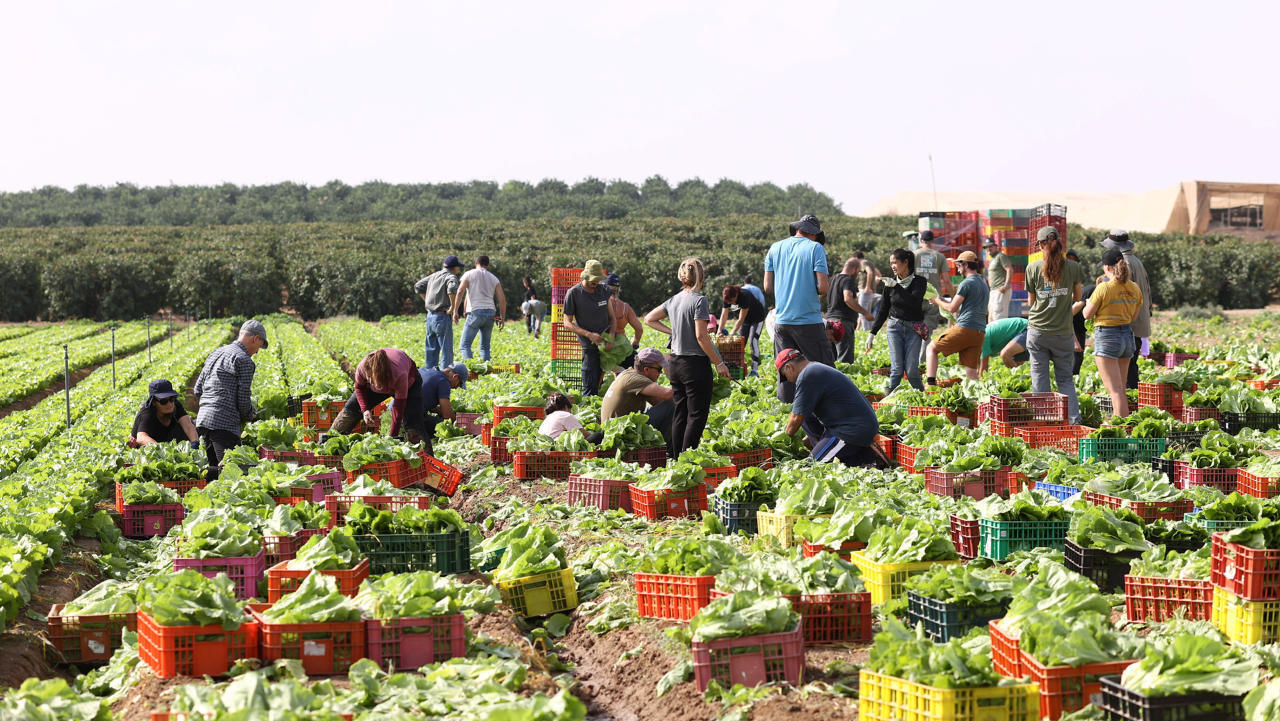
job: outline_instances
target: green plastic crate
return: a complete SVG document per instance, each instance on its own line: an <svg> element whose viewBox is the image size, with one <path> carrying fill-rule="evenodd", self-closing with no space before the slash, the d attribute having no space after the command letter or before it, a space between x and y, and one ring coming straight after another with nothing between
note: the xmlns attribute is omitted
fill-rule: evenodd
<svg viewBox="0 0 1280 721"><path fill-rule="evenodd" d="M982 518L979 522L979 553L983 557L995 560L1003 560L1014 552L1044 547L1065 550L1066 536L1070 525L1070 521L1001 521Z"/></svg>
<svg viewBox="0 0 1280 721"><path fill-rule="evenodd" d="M465 531L439 534L406 534L356 535L352 536L357 545L370 561L370 572L374 574L391 573L401 573L424 570L436 571L442 574L454 574L471 571L470 536Z"/></svg>
<svg viewBox="0 0 1280 721"><path fill-rule="evenodd" d="M1091 460L1106 461L1117 460L1128 463L1150 463L1153 459L1162 455L1166 449L1166 439L1159 438L1079 438L1078 459L1081 463Z"/></svg>
<svg viewBox="0 0 1280 721"><path fill-rule="evenodd" d="M1003 618L1007 613L1009 602L973 607L956 605L920 595L914 591L907 591L908 615L912 625L922 624L926 634L936 642L944 643L953 638L961 638L975 627L986 628L989 621Z"/></svg>
<svg viewBox="0 0 1280 721"><path fill-rule="evenodd" d="M1218 531L1227 531L1254 524L1257 520L1216 520L1204 519L1200 517L1199 512L1184 514L1184 520L1191 523L1198 525L1204 528L1211 534Z"/></svg>

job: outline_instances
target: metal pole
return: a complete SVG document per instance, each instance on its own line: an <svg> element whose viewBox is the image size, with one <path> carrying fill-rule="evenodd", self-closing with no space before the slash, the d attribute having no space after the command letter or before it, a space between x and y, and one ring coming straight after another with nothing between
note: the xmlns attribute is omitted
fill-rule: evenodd
<svg viewBox="0 0 1280 721"><path fill-rule="evenodd" d="M934 165L931 153L928 156L930 165L931 181L932 182L935 211L939 210L936 187L936 178L934 169Z"/></svg>
<svg viewBox="0 0 1280 721"><path fill-rule="evenodd" d="M64 355L64 390L66 414L66 426L69 431L71 424L71 405L69 392L70 388L69 361L69 356L68 345L63 343Z"/></svg>
<svg viewBox="0 0 1280 721"><path fill-rule="evenodd" d="M171 311L167 314L168 318L168 324L169 342L171 350L173 346L173 324L172 313Z"/></svg>
<svg viewBox="0 0 1280 721"><path fill-rule="evenodd" d="M110 327L111 333L112 382L112 390L116 390L117 381L116 374L116 343L115 334L117 326L113 325Z"/></svg>
<svg viewBox="0 0 1280 721"><path fill-rule="evenodd" d="M152 361L151 338L150 325L151 320L149 316L146 317L147 338L148 360L150 364Z"/></svg>

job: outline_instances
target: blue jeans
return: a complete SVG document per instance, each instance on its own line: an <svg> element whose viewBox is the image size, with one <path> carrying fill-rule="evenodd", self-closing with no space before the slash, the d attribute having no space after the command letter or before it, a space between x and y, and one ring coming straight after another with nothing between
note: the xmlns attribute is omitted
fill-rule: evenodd
<svg viewBox="0 0 1280 721"><path fill-rule="evenodd" d="M426 319L425 352L424 368L436 368L441 365L446 366L453 365L453 327L451 315L447 313L429 312Z"/></svg>
<svg viewBox="0 0 1280 721"><path fill-rule="evenodd" d="M593 344L588 345L582 343L583 355L581 364L584 396L598 396L603 372L601 367L598 348Z"/></svg>
<svg viewBox="0 0 1280 721"><path fill-rule="evenodd" d="M911 323L890 318L887 324L887 341L890 354L891 364L889 391L896 389L903 379L904 373L910 385L918 390L923 390L918 361L922 340L912 327Z"/></svg>
<svg viewBox="0 0 1280 721"><path fill-rule="evenodd" d="M1029 328L1027 348L1030 354L1030 369L1033 392L1049 392L1055 389L1050 384L1051 373L1057 392L1067 396L1069 422L1078 425L1081 419L1073 372L1075 335L1070 332L1063 334L1044 334Z"/></svg>
<svg viewBox="0 0 1280 721"><path fill-rule="evenodd" d="M490 360L490 344L496 311L488 309L483 309L467 312L461 339L461 358L466 359L472 358L472 344L475 337L479 332L481 340L481 359L486 362Z"/></svg>

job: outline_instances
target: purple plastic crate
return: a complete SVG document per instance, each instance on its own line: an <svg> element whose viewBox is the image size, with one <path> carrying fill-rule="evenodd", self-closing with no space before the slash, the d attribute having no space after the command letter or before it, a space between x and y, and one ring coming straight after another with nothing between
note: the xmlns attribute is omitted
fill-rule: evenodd
<svg viewBox="0 0 1280 721"><path fill-rule="evenodd" d="M190 568L196 570L206 577L213 578L219 573L226 573L235 586L237 598L243 600L258 596L258 587L265 574L266 567L265 553L261 552L255 557L214 558L201 559L189 558L174 558L174 572Z"/></svg>
<svg viewBox="0 0 1280 721"><path fill-rule="evenodd" d="M294 488L290 494L294 497L301 497L323 505L325 496L340 493L343 486L343 474L339 471L334 471L306 476L314 484L309 488Z"/></svg>

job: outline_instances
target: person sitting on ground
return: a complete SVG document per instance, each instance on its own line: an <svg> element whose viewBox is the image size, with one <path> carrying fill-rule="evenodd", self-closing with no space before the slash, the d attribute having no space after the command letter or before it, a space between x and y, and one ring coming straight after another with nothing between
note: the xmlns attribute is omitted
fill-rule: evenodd
<svg viewBox="0 0 1280 721"><path fill-rule="evenodd" d="M383 348L371 352L360 361L355 372L355 390L331 425L331 432L335 434L350 433L361 419L368 428L377 424L374 410L384 399L393 398L390 436L397 436L403 424L406 428L406 438L411 444L430 440L425 427L422 378L413 359L399 348Z"/></svg>
<svg viewBox="0 0 1280 721"><path fill-rule="evenodd" d="M879 426L875 413L870 404L849 377L828 365L808 361L797 349L785 349L776 356L775 365L779 374L795 384L796 395L785 431L790 434L804 426L814 427L809 421L815 421L824 429L822 437L813 438L806 429L806 443L811 449L813 459L820 462L840 461L848 466L888 467L888 462L873 443Z"/></svg>
<svg viewBox="0 0 1280 721"><path fill-rule="evenodd" d="M150 381L148 398L142 405L135 417L129 440L130 447L184 440L189 441L194 449L198 444L198 436L193 422L178 399L178 395L169 380L164 379Z"/></svg>
<svg viewBox="0 0 1280 721"><path fill-rule="evenodd" d="M549 436L554 440L567 431L578 430L585 436L590 436L579 419L572 412L573 405L572 400L568 395L561 393L553 393L547 397L545 408L545 418L540 425L538 430L540 434Z"/></svg>
<svg viewBox="0 0 1280 721"><path fill-rule="evenodd" d="M445 419L453 420L457 416L451 406L451 390L465 386L470 373L463 362L458 362L453 365L440 368L423 369L419 371L421 381L423 404L424 424L427 439L434 438L436 426Z"/></svg>
<svg viewBox="0 0 1280 721"><path fill-rule="evenodd" d="M604 424L615 417L643 411L648 417L650 426L658 430L668 442L668 453L672 451L671 444L672 421L674 410L673 389L657 382L668 366L667 360L658 349L646 348L637 353L633 367L622 372L609 387L604 396L601 409L601 420Z"/></svg>
<svg viewBox="0 0 1280 721"><path fill-rule="evenodd" d="M1028 320L1020 317L1012 317L998 320L988 325L985 334L981 353L982 361L982 371L985 372L989 366L989 357L998 356L1007 368L1014 368L1028 361L1030 357L1026 347Z"/></svg>
<svg viewBox="0 0 1280 721"><path fill-rule="evenodd" d="M976 254L971 251L964 251L957 256L956 262L964 277L951 300L947 302L936 296L927 300L935 306L955 315L956 325L942 333L928 345L926 353L926 382L930 385L936 385L937 370L940 356L957 354L969 379L976 379L980 377L981 354L987 322L988 298L989 290L981 272L981 264Z"/></svg>

